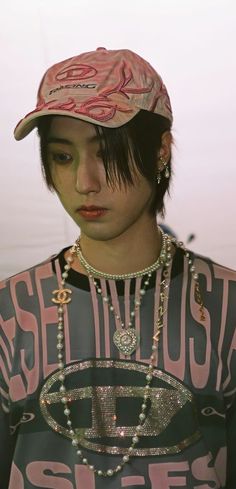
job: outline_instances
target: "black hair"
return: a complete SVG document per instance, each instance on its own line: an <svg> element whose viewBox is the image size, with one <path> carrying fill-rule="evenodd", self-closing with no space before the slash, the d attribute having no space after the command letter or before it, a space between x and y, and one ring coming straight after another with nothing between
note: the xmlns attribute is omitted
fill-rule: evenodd
<svg viewBox="0 0 236 489"><path fill-rule="evenodd" d="M150 211L153 214L160 213L163 217L165 212L164 199L166 192L169 194L170 182L172 170L171 165L171 156L168 162L169 178L165 178L162 174L161 182L157 184L157 158L161 145L161 138L163 133L171 130L171 122L163 116L146 111L140 110L137 115L126 124L118 128L109 128L94 124L95 129L100 141L100 149L102 156L108 184L112 186L130 185L134 185L134 169L147 179L153 189L153 199ZM55 115L43 116L38 119L37 127L40 140L41 164L44 178L49 189L57 191L52 177L51 170L47 157L47 136L50 129L51 122Z"/></svg>

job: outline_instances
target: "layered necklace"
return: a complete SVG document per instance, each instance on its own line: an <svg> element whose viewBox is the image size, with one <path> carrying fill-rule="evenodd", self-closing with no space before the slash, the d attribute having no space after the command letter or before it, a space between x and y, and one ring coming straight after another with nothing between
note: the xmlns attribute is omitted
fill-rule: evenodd
<svg viewBox="0 0 236 489"><path fill-rule="evenodd" d="M135 448L139 442L140 434L147 417L147 407L150 396L150 391L153 375L153 371L157 362L157 352L160 335L164 322L163 318L167 310L170 278L170 268L172 256L172 244L178 247L182 248L188 261L192 278L195 283L195 296L196 300L199 305L200 321L205 321L204 307L199 287L198 276L190 254L184 246L182 242L178 242L173 238L163 233L159 227L162 238L161 252L159 258L150 266L138 272L126 274L118 275L107 274L92 267L87 261L82 253L80 241L79 239L74 243L66 260L59 289L53 291L53 296L52 301L57 304L58 314L57 351L60 387L59 390L63 395L61 401L72 445L75 449L79 458L85 466L96 475L103 477L111 477L122 470L125 464L129 462ZM70 399L66 389L64 369L65 369L64 348L64 309L71 300L72 291L65 286L69 271L76 257L78 257L82 265L85 269L88 275L92 280L97 292L116 319L120 327L115 333L113 337L113 342L122 354L129 356L139 347L140 339L134 327L134 320L137 312L141 305L147 289L149 285L152 274L162 267L162 276L160 286L160 296L158 310L154 316L155 317L154 332L149 362L146 372L146 382L144 390L144 396L142 401L135 431L131 444L126 453L121 459L120 463L111 469L103 470L89 463L89 461L84 455L79 445L79 439L71 418ZM136 278L140 276L143 280L143 285L139 293L139 297L134 299L134 306L127 325L122 320L109 297L103 293L101 288L97 282L97 278L102 278L106 280L123 280Z"/></svg>
<svg viewBox="0 0 236 489"><path fill-rule="evenodd" d="M118 274L113 275L97 270L88 263L83 254L81 249L80 240L76 240L76 253L80 262L86 271L90 279L91 278L96 289L97 293L101 295L103 302L107 303L110 311L114 315L115 319L119 325L119 329L116 330L113 337L113 341L118 350L125 355L130 355L138 348L140 341L139 336L133 325L136 315L140 308L151 278L154 271L156 271L163 266L168 267L171 259L171 239L160 230L161 232L162 241L160 254L158 258L153 264L142 270L134 273ZM96 278L108 280L123 280L141 277L143 281L143 285L139 292L139 296L134 299L134 306L132 310L127 324L122 320L108 296L103 294L102 290L97 281Z"/></svg>

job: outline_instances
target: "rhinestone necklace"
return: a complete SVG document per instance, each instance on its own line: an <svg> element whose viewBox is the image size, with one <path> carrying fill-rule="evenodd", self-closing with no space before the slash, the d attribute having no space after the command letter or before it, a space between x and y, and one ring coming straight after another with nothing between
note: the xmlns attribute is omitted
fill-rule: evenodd
<svg viewBox="0 0 236 489"><path fill-rule="evenodd" d="M75 449L83 465L87 466L90 471L99 476L104 477L111 477L122 470L125 464L129 462L134 449L139 442L140 437L140 433L147 417L147 403L150 397L150 389L153 376L153 372L157 359L157 352L160 335L163 325L163 318L167 310L170 278L170 260L163 265L162 279L160 285L160 297L158 310L154 328L154 333L152 347L152 351L146 373L146 384L144 390L144 396L142 401L140 413L138 417L138 423L136 427L134 436L132 438L132 442L126 453L116 467L104 471L90 464L88 460L83 453L79 446L79 439L77 435L71 419L70 400L65 384L65 377L64 370L65 366L64 359L64 309L71 299L72 290L65 288L65 284L68 274L77 252L77 241L70 250L70 254L67 259L62 276L61 284L59 289L53 291L53 296L52 301L57 304L58 314L57 352L60 387L60 391L63 395L61 401L72 445ZM195 282L195 292L196 300L199 305L200 317L200 321L205 321L204 307L199 289L198 276L189 253L182 243L171 237L171 242L176 246L182 248L188 261L192 277ZM166 235L166 240L170 239ZM44 404L43 399L40 403Z"/></svg>

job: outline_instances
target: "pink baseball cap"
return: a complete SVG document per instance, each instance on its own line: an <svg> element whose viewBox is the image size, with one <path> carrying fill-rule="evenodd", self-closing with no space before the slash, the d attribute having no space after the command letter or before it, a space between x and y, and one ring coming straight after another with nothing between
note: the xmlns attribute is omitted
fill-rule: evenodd
<svg viewBox="0 0 236 489"><path fill-rule="evenodd" d="M131 120L141 109L161 115L172 121L172 114L170 100L165 86L159 74L154 70L150 64L138 55L129 50L108 50L99 47L96 51L84 53L55 64L46 71L39 88L36 108L25 116L16 126L14 134L16 140L22 139L34 129L37 125L38 118L47 115L57 115L68 116L103 126L114 128L122 126Z"/></svg>

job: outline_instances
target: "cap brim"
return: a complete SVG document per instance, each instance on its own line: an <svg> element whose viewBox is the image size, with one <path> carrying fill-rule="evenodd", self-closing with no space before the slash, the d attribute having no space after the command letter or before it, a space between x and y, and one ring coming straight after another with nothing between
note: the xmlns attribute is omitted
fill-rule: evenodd
<svg viewBox="0 0 236 489"><path fill-rule="evenodd" d="M130 121L141 109L136 108L132 108L132 110L128 112L118 112L111 118L104 120L96 119L80 113L76 113L66 110L51 109L49 110L35 111L28 114L18 123L14 131L14 136L16 140L20 140L27 136L36 126L37 128L37 122L40 117L47 116L65 116L75 118L87 122L105 127L115 128L120 127Z"/></svg>

